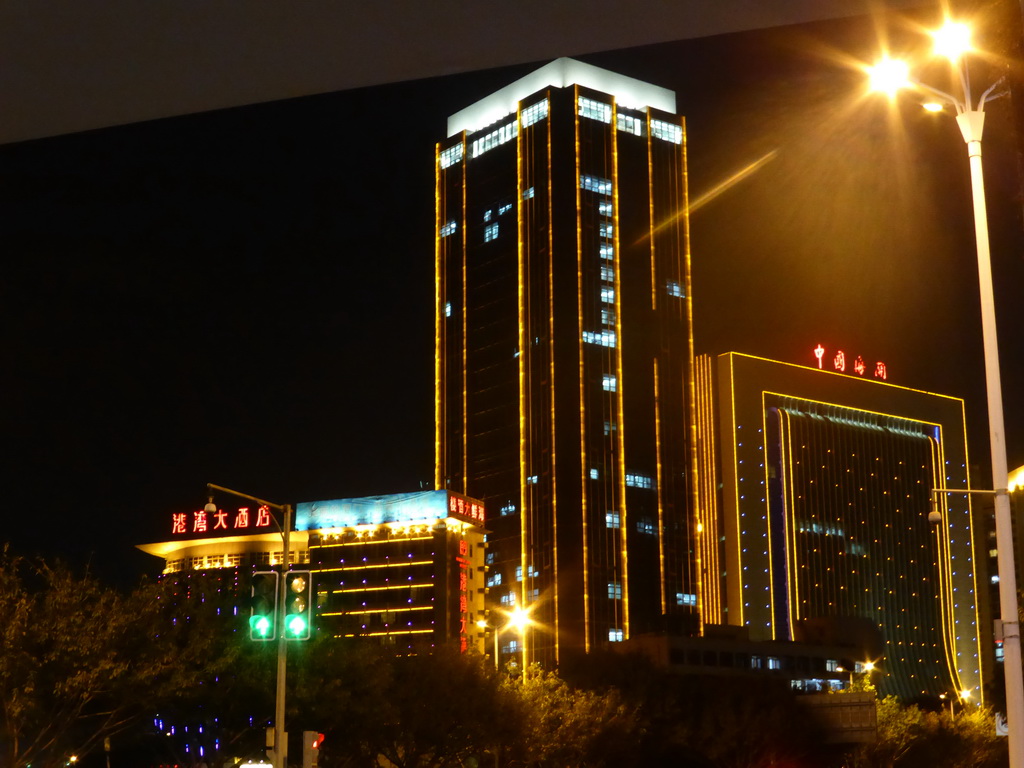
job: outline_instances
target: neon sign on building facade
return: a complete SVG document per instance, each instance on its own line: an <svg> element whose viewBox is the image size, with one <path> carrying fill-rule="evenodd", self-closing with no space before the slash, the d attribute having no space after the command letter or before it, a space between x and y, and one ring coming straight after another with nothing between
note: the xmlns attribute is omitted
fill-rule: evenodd
<svg viewBox="0 0 1024 768"><path fill-rule="evenodd" d="M842 350L837 350L832 358L832 365L835 371L845 373L848 365L847 354ZM857 355L850 365L853 372L860 376L865 376L868 366L860 355ZM887 365L880 360L874 363L873 377L883 380L887 380ZM813 351L819 369L824 370L824 360L827 350L819 343Z"/></svg>
<svg viewBox="0 0 1024 768"><path fill-rule="evenodd" d="M262 505L254 511L248 507L241 507L232 512L220 509L212 513L201 510L190 513L172 513L172 535L186 535L215 533L219 531L234 533L256 531L260 529L272 528L274 524L269 507Z"/></svg>

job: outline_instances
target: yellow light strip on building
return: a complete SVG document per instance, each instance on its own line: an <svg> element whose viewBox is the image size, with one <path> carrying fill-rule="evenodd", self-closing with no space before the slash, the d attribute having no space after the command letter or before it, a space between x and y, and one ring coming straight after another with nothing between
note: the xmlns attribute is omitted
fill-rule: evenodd
<svg viewBox="0 0 1024 768"><path fill-rule="evenodd" d="M468 303L467 270L468 221L467 204L468 170L469 163L467 155L462 163L462 244L461 263L462 283L461 288L462 302L461 353L462 369L460 373L461 386L461 411L462 427L461 473L462 479L461 486L458 490L463 493L468 493L468 367L467 363L468 343ZM466 133L462 137L466 142Z"/></svg>
<svg viewBox="0 0 1024 768"><path fill-rule="evenodd" d="M664 533L666 529L664 521L664 503L661 434L661 409L658 360L655 356L653 363L655 444L656 450L656 479L657 497L659 573L660 597L662 615L667 614L666 573L664 543Z"/></svg>
<svg viewBox="0 0 1024 768"><path fill-rule="evenodd" d="M582 531L584 624L584 636L585 652L591 652L591 614L589 580L589 567L590 561L588 541L589 531L587 516L588 512L587 473L587 458L585 404L585 377L582 335L583 325L582 310L583 306L582 283L582 203L580 185L580 130L578 110L579 86L575 84L573 96L575 159L576 234L577 254L577 303L578 325L576 335L577 342L579 402L581 494Z"/></svg>
<svg viewBox="0 0 1024 768"><path fill-rule="evenodd" d="M649 110L646 116L646 143L648 171L649 233L648 231L651 280L651 305L652 311L657 309L656 249L655 240L654 166L653 161L653 138L650 128L651 116Z"/></svg>
<svg viewBox="0 0 1024 768"><path fill-rule="evenodd" d="M730 414L731 434L729 438L733 464L733 489L734 493L733 506L735 513L736 534L735 539L735 567L730 572L730 577L738 586L737 590L738 596L737 605L729 605L730 618L738 613L738 619L735 623L741 626L745 625L745 614L746 592L748 588L748 580L742 577L742 556L743 534L740 507L738 458L738 428L736 412L736 388L734 354L730 352L727 357L728 375L730 390Z"/></svg>
<svg viewBox="0 0 1024 768"><path fill-rule="evenodd" d="M697 450L697 427L695 407L696 398L694 370L695 362L695 351L693 325L691 250L688 205L688 172L687 155L688 139L684 117L679 117L682 139L678 149L680 165L682 173L679 192L683 202L682 209L683 235L683 264L685 288L685 313L687 333L687 354L685 366L685 382L687 397L685 417L687 421L689 437L688 446L689 458L688 465L692 468L696 462ZM699 496L697 483L688 478L688 485L691 507L695 515L699 509ZM704 620L703 615L699 615L700 631L703 632ZM691 577L700 580L701 574L694 574L690 567Z"/></svg>
<svg viewBox="0 0 1024 768"><path fill-rule="evenodd" d="M787 410L779 409L780 453L780 465L790 467L781 477L783 508L778 513L782 515L784 528L786 567L789 579L790 598L788 608L789 628L795 628L802 614L800 603L799 567L796 561L796 525L795 502L791 495L793 486L788 482L792 475L792 426L791 415ZM769 535L769 557L770 591L772 598L771 618L773 631L772 636L776 638L774 595L774 573L772 564L771 515L769 486L765 484L765 506ZM766 445L768 436L767 409L762 399L762 436ZM765 473L767 478L767 448L765 444L764 450L765 460Z"/></svg>
<svg viewBox="0 0 1024 768"><path fill-rule="evenodd" d="M551 496L553 536L554 621L555 661L556 667L560 659L559 602L558 504L557 471L555 391L557 391L555 376L555 342L554 293L553 192L552 165L552 119L553 111L549 109L549 117L546 122L547 140L546 152L547 166L547 192L548 280L547 285L549 310L549 384L548 395L550 403ZM551 91L546 91L546 96L551 104Z"/></svg>
<svg viewBox="0 0 1024 768"><path fill-rule="evenodd" d="M414 561L402 561L393 563L365 565L348 566L332 568L318 568L316 572L320 573L352 571L360 571L372 569L391 568L400 568L421 565L428 565L433 564L434 560L418 560Z"/></svg>
<svg viewBox="0 0 1024 768"><path fill-rule="evenodd" d="M446 420L443 408L445 348L444 344L445 326L445 286L443 264L442 239L440 233L442 214L442 180L446 175L440 164L441 143L436 143L435 148L435 358L434 362L435 372L435 438L434 442L435 462L435 488L444 488L442 482L445 462L442 449L444 443L443 436Z"/></svg>
<svg viewBox="0 0 1024 768"><path fill-rule="evenodd" d="M435 629L423 629L421 630L387 631L367 633L359 633L345 634L343 637L347 638L362 637L394 636L403 635L426 634L433 633ZM337 635L336 638L342 637Z"/></svg>
<svg viewBox="0 0 1024 768"><path fill-rule="evenodd" d="M337 544L330 546L359 546L385 544L393 544L397 542L402 542L422 540L431 540L434 536L412 536L408 537L379 539L363 539L356 541Z"/></svg>
<svg viewBox="0 0 1024 768"><path fill-rule="evenodd" d="M978 662L978 688L980 693L979 700L985 704L985 692L982 683L985 679L984 654L980 629L981 625L980 604L978 586L978 568L972 565L977 563L973 519L972 495L967 493L968 515L967 521L968 527L968 537L971 549L972 577L972 584L974 600L974 621L973 630L976 643L976 650ZM964 461L965 467L970 467L969 452L966 423L965 404L961 398L960 402L961 422L963 430L962 436L964 449ZM965 472L968 490L970 488L970 472ZM1021 467L1020 480L1024 483L1024 467ZM1012 486L1014 473L1011 473L1009 484Z"/></svg>
<svg viewBox="0 0 1024 768"><path fill-rule="evenodd" d="M623 587L622 607L623 611L623 638L628 639L630 634L629 569L628 546L628 507L625 480L626 471L625 456L624 381L622 359L623 337L621 324L622 312L621 270L620 231L619 167L617 137L617 105L612 97L612 116L609 128L611 138L612 160L613 228L613 248L616 256L614 274L616 344L613 349L616 367L617 384L615 396L616 410L614 416L620 427L615 431L615 441L617 456L617 481L621 520L619 532L620 558L620 569ZM659 539L664 535L659 530Z"/></svg>
<svg viewBox="0 0 1024 768"><path fill-rule="evenodd" d="M430 611L434 609L433 605L421 606L395 608L385 608L347 611L325 612L318 615L326 617L333 616L358 615L370 615L386 613L398 613L420 611Z"/></svg>
<svg viewBox="0 0 1024 768"><path fill-rule="evenodd" d="M393 585L378 587L360 587L344 589L331 590L332 594L343 594L382 591L387 591L427 587L432 587L436 585L432 582L425 583L414 583L398 585Z"/></svg>
<svg viewBox="0 0 1024 768"><path fill-rule="evenodd" d="M522 123L521 104L517 103L516 112L517 129L516 136L517 241L517 271L518 353L517 362L519 419L518 432L520 503L520 566L521 572L519 605L526 607L527 583L529 570L528 561L528 542L532 531L533 499L525 479L531 474L532 467L527 451L527 378L528 360L532 355L532 346L527 343L527 324L531 319L526 309L526 282L527 278L523 237L523 143L525 139ZM529 666L529 657L527 651L527 632L525 628L520 634L523 645L523 666Z"/></svg>

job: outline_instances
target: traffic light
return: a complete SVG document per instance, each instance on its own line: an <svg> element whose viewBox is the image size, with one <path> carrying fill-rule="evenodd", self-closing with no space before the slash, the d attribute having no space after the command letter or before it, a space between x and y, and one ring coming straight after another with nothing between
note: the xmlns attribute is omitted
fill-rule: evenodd
<svg viewBox="0 0 1024 768"><path fill-rule="evenodd" d="M279 576L278 572L253 572L251 585L250 614L249 622L251 639L258 641L267 641L276 639L276 623Z"/></svg>
<svg viewBox="0 0 1024 768"><path fill-rule="evenodd" d="M302 738L302 768L317 768L320 747L324 739L324 734L313 731L303 731Z"/></svg>
<svg viewBox="0 0 1024 768"><path fill-rule="evenodd" d="M288 571L286 576L284 632L287 639L302 640L307 640L311 637L312 614L312 581L310 571Z"/></svg>

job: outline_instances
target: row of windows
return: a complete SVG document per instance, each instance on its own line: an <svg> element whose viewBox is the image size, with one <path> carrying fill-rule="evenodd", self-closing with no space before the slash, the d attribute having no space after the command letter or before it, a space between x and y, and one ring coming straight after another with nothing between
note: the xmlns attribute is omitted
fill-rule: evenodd
<svg viewBox="0 0 1024 768"><path fill-rule="evenodd" d="M645 475L632 473L627 473L625 479L627 487L632 487L648 489L653 488L653 481L651 477Z"/></svg>
<svg viewBox="0 0 1024 768"><path fill-rule="evenodd" d="M447 237L453 234L457 231L458 224L455 220L451 220L442 225L439 231L439 237Z"/></svg>
<svg viewBox="0 0 1024 768"><path fill-rule="evenodd" d="M534 104L522 110L521 119L523 127L528 127L548 116L548 101L546 98L541 101Z"/></svg>
<svg viewBox="0 0 1024 768"><path fill-rule="evenodd" d="M611 123L612 107L608 104L584 97L579 97L578 102L578 114L583 117L596 120L606 123Z"/></svg>
<svg viewBox="0 0 1024 768"><path fill-rule="evenodd" d="M609 330L604 330L600 332L582 331L582 338L583 342L602 346L612 348L616 347L616 335L615 331Z"/></svg>
<svg viewBox="0 0 1024 768"><path fill-rule="evenodd" d="M599 194L608 195L612 194L612 183L610 180L594 176L586 175L580 175L580 188L586 190L595 192Z"/></svg>
<svg viewBox="0 0 1024 768"><path fill-rule="evenodd" d="M442 169L447 168L461 161L464 155L464 145L462 142L444 150L440 154L440 165Z"/></svg>
<svg viewBox="0 0 1024 768"><path fill-rule="evenodd" d="M471 157L475 158L496 147L502 145L515 138L518 134L518 123L514 121L504 125L482 137L473 141L471 152Z"/></svg>
<svg viewBox="0 0 1024 768"><path fill-rule="evenodd" d="M638 118L619 113L617 115L617 129L626 133L638 136L643 135L643 122Z"/></svg>
<svg viewBox="0 0 1024 768"><path fill-rule="evenodd" d="M676 144L682 144L682 127L679 125L658 120L651 120L651 135L657 138Z"/></svg>
<svg viewBox="0 0 1024 768"><path fill-rule="evenodd" d="M484 232L484 242L490 242L497 239L499 231L499 226L497 222L486 225Z"/></svg>

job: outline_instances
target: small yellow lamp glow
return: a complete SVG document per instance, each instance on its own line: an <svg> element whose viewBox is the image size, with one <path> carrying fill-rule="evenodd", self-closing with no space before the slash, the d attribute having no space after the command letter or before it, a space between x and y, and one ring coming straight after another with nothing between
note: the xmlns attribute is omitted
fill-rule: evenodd
<svg viewBox="0 0 1024 768"><path fill-rule="evenodd" d="M481 619L476 622L476 626L481 630L485 630L488 626L486 621Z"/></svg>
<svg viewBox="0 0 1024 768"><path fill-rule="evenodd" d="M909 86L909 68L906 62L886 57L868 70L871 90L882 92L892 97L898 89Z"/></svg>
<svg viewBox="0 0 1024 768"><path fill-rule="evenodd" d="M865 661L863 664L863 669L865 672L869 672L874 671L875 665L873 661Z"/></svg>
<svg viewBox="0 0 1024 768"><path fill-rule="evenodd" d="M971 50L971 44L970 39L971 35L969 27L965 24L948 20L940 29L931 33L934 41L934 51L936 55L942 56L954 61L967 52Z"/></svg>
<svg viewBox="0 0 1024 768"><path fill-rule="evenodd" d="M943 104L936 102L929 102L921 105L926 111L933 112L942 112L944 108Z"/></svg>
<svg viewBox="0 0 1024 768"><path fill-rule="evenodd" d="M960 692L960 698L963 700L967 700L971 698L972 693L970 689L965 689Z"/></svg>

